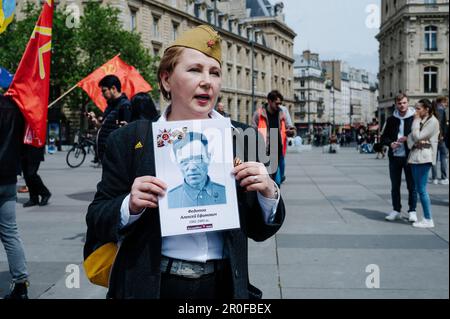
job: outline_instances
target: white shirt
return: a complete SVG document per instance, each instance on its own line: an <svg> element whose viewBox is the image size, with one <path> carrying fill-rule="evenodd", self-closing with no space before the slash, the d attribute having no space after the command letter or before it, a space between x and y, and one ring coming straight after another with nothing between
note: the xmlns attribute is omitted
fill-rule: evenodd
<svg viewBox="0 0 450 319"><path fill-rule="evenodd" d="M162 238L162 255L173 258L190 261L205 262L214 259L222 259L225 257L223 249L224 245L223 232L211 232L165 237ZM258 192L257 197L263 213L265 222L269 224L273 222L280 198L280 191L278 188L278 198L274 199L266 198ZM136 215L130 215L129 208L129 202L130 194L123 201L121 207L121 228L133 223L139 219L142 214ZM210 114L210 119L217 119L224 117L214 110ZM170 110L168 108L158 121L167 121L167 115Z"/></svg>

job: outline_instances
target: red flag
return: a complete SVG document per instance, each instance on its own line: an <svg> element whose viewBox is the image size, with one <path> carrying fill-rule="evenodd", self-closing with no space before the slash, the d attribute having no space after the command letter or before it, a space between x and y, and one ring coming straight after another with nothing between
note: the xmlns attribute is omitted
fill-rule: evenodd
<svg viewBox="0 0 450 319"><path fill-rule="evenodd" d="M43 5L43 9L23 55L9 89L5 94L11 96L16 103L23 114L27 124L24 140L24 144L30 144L37 147L45 145L46 136L48 105L50 75L51 53L52 26L53 18L53 0L46 0Z"/></svg>
<svg viewBox="0 0 450 319"><path fill-rule="evenodd" d="M117 55L78 83L77 85L82 88L99 108L103 111L106 109L107 103L103 96L100 88L98 85L101 79L106 75L113 74L118 77L121 82L122 90L120 90L130 98L137 93L152 91L152 87L144 79L134 67L127 64Z"/></svg>

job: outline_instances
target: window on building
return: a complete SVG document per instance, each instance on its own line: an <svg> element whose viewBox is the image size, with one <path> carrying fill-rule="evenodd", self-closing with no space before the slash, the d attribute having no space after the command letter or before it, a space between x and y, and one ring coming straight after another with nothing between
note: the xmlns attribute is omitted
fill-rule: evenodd
<svg viewBox="0 0 450 319"><path fill-rule="evenodd" d="M160 17L156 16L153 16L153 35L155 38L159 38L160 36L159 27Z"/></svg>
<svg viewBox="0 0 450 319"><path fill-rule="evenodd" d="M266 90L266 84L265 77L265 73L262 73L261 77L262 87L262 91L265 92Z"/></svg>
<svg viewBox="0 0 450 319"><path fill-rule="evenodd" d="M426 26L425 29L425 51L437 51L437 27L435 26Z"/></svg>
<svg viewBox="0 0 450 319"><path fill-rule="evenodd" d="M137 27L137 10L135 9L131 9L130 7L130 29L131 31L135 31Z"/></svg>
<svg viewBox="0 0 450 319"><path fill-rule="evenodd" d="M240 121L241 113L241 100L238 100L237 103L236 116L236 120L239 121Z"/></svg>
<svg viewBox="0 0 450 319"><path fill-rule="evenodd" d="M197 3L195 3L194 8L194 14L196 18L200 18L200 8L201 4Z"/></svg>
<svg viewBox="0 0 450 319"><path fill-rule="evenodd" d="M433 5L437 3L437 1L435 0L425 0L425 4L433 4Z"/></svg>
<svg viewBox="0 0 450 319"><path fill-rule="evenodd" d="M304 101L305 100L306 100L305 96L305 92L303 91L301 92L300 93L300 99Z"/></svg>
<svg viewBox="0 0 450 319"><path fill-rule="evenodd" d="M305 87L305 80L301 80L300 83L300 87Z"/></svg>
<svg viewBox="0 0 450 319"><path fill-rule="evenodd" d="M245 82L248 84L246 86L250 87L251 86L250 79L250 71L248 70L246 70L245 78Z"/></svg>
<svg viewBox="0 0 450 319"><path fill-rule="evenodd" d="M172 40L174 41L178 37L179 23L174 21L172 21Z"/></svg>
<svg viewBox="0 0 450 319"><path fill-rule="evenodd" d="M228 66L230 67L227 67L227 82L228 80L227 86L230 87L231 87L233 82L232 79L232 67Z"/></svg>
<svg viewBox="0 0 450 319"><path fill-rule="evenodd" d="M232 106L233 100L232 98L228 98L228 105L225 106L225 109L228 109L230 111L232 110Z"/></svg>
<svg viewBox="0 0 450 319"><path fill-rule="evenodd" d="M437 93L438 91L438 87L437 83L438 79L438 68L436 67L426 67L424 70L424 92L427 93Z"/></svg>
<svg viewBox="0 0 450 319"><path fill-rule="evenodd" d="M154 48L153 51L153 53L155 57L158 56L159 56L160 50L159 48Z"/></svg>

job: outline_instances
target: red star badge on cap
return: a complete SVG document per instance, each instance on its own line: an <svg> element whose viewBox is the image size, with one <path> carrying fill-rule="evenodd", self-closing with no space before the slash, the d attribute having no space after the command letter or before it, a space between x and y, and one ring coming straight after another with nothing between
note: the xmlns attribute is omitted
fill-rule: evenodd
<svg viewBox="0 0 450 319"><path fill-rule="evenodd" d="M211 48L216 44L216 41L212 39L208 41L207 44L208 47Z"/></svg>

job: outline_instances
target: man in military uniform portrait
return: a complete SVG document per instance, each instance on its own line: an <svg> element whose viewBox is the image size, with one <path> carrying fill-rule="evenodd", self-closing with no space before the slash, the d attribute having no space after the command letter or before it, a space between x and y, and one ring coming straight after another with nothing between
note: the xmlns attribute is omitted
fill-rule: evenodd
<svg viewBox="0 0 450 319"><path fill-rule="evenodd" d="M184 179L182 184L172 189L168 193L168 208L177 208L201 206L222 204L226 204L226 191L223 185L213 182L208 174L208 168L210 163L211 157L208 151L208 141L203 134L195 132L188 132L184 138L175 141L173 145L173 150L177 164L181 171Z"/></svg>

